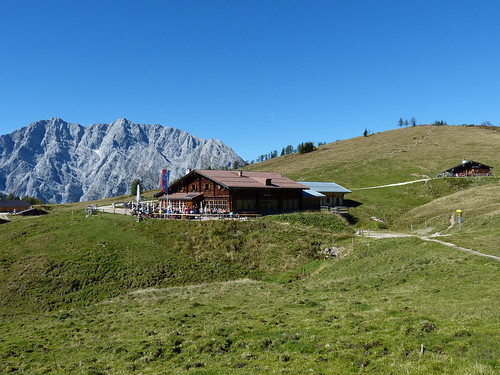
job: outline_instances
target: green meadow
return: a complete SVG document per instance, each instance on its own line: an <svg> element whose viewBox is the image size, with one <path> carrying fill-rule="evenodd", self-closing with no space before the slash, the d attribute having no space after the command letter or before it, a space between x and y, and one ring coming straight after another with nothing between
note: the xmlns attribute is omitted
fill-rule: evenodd
<svg viewBox="0 0 500 375"><path fill-rule="evenodd" d="M499 311L498 262L468 254L416 239L356 240L336 259L321 260L313 256L301 266L284 273L269 272L263 277L242 276L237 272L234 279L224 281L208 280L187 285L167 286L168 282L157 281L144 288L139 287L110 291L88 303L70 303L48 311L19 312L4 315L1 322L2 337L0 344L3 372L44 373L126 374L130 373L215 374L277 373L282 374L318 373L463 374L494 374L499 370L498 353ZM111 283L107 280L107 288L120 286L118 279Z"/></svg>

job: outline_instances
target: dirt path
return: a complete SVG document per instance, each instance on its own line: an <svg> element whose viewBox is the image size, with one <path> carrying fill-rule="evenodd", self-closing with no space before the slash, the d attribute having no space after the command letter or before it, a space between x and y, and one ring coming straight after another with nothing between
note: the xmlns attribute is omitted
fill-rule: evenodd
<svg viewBox="0 0 500 375"><path fill-rule="evenodd" d="M355 234L362 236L379 239L386 238L409 237L415 237L425 241L434 242L462 251L469 253L473 255L486 257L491 258L497 261L500 261L500 257L488 254L481 253L476 251L455 245L455 244L439 240L425 236L413 235L404 233L392 232L387 232L365 231L360 231Z"/></svg>
<svg viewBox="0 0 500 375"><path fill-rule="evenodd" d="M98 209L99 211L109 213L120 214L129 215L131 210L130 209L122 208L115 208L111 205L107 206L99 206Z"/></svg>
<svg viewBox="0 0 500 375"><path fill-rule="evenodd" d="M350 188L351 191L360 190L372 189L388 187L405 185L420 182L425 182L431 180L431 178L427 178L423 179L415 180L404 182L391 184L385 185L376 186L372 187L356 188Z"/></svg>

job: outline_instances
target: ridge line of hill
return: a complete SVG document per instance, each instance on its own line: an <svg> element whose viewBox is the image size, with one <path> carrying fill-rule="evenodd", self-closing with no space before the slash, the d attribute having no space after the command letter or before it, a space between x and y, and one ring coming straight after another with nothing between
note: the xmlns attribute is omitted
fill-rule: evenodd
<svg viewBox="0 0 500 375"><path fill-rule="evenodd" d="M370 187L396 183L413 178L421 178L432 176L458 164L463 160L473 160L491 166L495 171L500 167L496 150L500 141L500 130L481 127L451 126L433 126L427 125L400 129L395 129L334 142L319 146L316 150L308 153L296 153L269 159L257 164L246 166L246 170L272 171L298 181L333 181L351 190L351 187Z"/></svg>

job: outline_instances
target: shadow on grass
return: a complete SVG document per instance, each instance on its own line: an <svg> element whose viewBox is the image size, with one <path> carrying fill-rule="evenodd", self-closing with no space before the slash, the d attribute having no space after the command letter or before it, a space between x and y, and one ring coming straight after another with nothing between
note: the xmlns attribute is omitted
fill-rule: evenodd
<svg viewBox="0 0 500 375"><path fill-rule="evenodd" d="M344 199L344 205L348 207L357 207L363 204L363 203L353 200L348 199Z"/></svg>

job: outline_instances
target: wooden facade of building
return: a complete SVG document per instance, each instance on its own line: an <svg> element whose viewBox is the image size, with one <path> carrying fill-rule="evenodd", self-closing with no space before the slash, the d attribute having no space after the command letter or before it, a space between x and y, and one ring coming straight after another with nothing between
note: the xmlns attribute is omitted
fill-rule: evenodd
<svg viewBox="0 0 500 375"><path fill-rule="evenodd" d="M302 191L307 187L275 173L242 171L198 170L193 170L170 185L168 189L168 194L160 198L162 208L182 212L189 210L195 210L205 212L228 212L248 214L267 214L299 211L303 209Z"/></svg>
<svg viewBox="0 0 500 375"><path fill-rule="evenodd" d="M338 207L344 207L344 195L347 193L351 193L351 191L333 182L300 181L300 183L306 186L311 190L306 190L306 192L310 191L320 193L319 200L319 205L328 209Z"/></svg>
<svg viewBox="0 0 500 375"><path fill-rule="evenodd" d="M7 212L11 213L16 212L20 212L28 209L32 206L30 204L22 200L0 200L0 212Z"/></svg>
<svg viewBox="0 0 500 375"><path fill-rule="evenodd" d="M441 173L445 177L463 177L486 176L493 176L492 167L487 165L472 161L463 160L461 164L454 167L446 170Z"/></svg>

